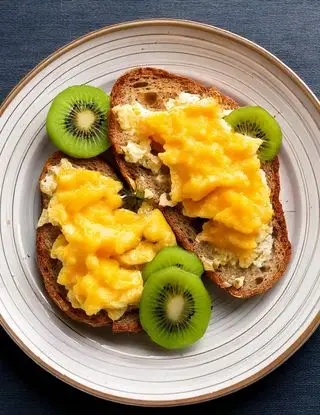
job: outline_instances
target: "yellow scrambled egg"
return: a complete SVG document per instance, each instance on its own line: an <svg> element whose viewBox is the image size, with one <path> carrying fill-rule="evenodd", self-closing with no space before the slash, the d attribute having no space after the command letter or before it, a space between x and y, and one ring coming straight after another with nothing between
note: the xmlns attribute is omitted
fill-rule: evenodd
<svg viewBox="0 0 320 415"><path fill-rule="evenodd" d="M176 204L182 202L184 215L191 217L198 217L208 219L198 237L199 241L210 242L216 251L216 259L206 267L211 269L230 262L237 262L240 267L248 267L253 263L259 267L270 255L272 246L271 223L273 212L270 200L270 192L257 153L262 140L233 132L228 124L223 120L224 110L214 98L201 98L196 95L182 93L178 98L169 100L166 105L166 111L147 111L139 103L113 108L122 128L132 136L137 146L141 142L146 148L151 139L162 145L164 151L158 154L158 158L170 169L171 181L171 203ZM144 160L148 155L144 154Z"/></svg>
<svg viewBox="0 0 320 415"><path fill-rule="evenodd" d="M98 172L73 167L66 159L62 159L60 165L52 168L40 185L43 192L51 196L48 208L43 211L39 221L39 227L47 222L60 227L62 233L54 242L50 257L59 259L63 265L58 277L58 283L66 287L69 299L73 307L83 309L89 316L106 309L110 318L115 320L121 317L129 305L138 305L143 289L143 282L140 270L141 265L152 260L157 252L165 246L176 245L174 234L160 211L144 203L137 213L122 208L122 200L119 192L122 187L121 183Z"/></svg>

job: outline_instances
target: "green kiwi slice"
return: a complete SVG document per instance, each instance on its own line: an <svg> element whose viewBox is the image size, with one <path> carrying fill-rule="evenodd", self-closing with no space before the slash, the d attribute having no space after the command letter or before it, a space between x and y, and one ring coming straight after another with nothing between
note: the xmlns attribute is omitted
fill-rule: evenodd
<svg viewBox="0 0 320 415"><path fill-rule="evenodd" d="M199 258L193 253L185 250L177 246L172 247L166 247L159 251L152 261L145 265L142 272L143 279L146 280L154 273L160 270L168 267L175 266L200 277L204 271L203 265Z"/></svg>
<svg viewBox="0 0 320 415"><path fill-rule="evenodd" d="M107 136L107 122L106 118L110 109L110 98L103 90L89 85L75 85L64 90L55 97L51 105L47 116L46 125L48 135L54 144L62 151L68 155L78 158L88 158L93 157L105 151L110 145Z"/></svg>
<svg viewBox="0 0 320 415"><path fill-rule="evenodd" d="M204 334L208 326L211 313L211 299L201 279L196 277L192 274L176 267L171 267L161 270L150 276L144 287L139 309L140 320L143 328L155 343L165 348L171 349L175 349L187 347L199 340Z"/></svg>
<svg viewBox="0 0 320 415"><path fill-rule="evenodd" d="M257 106L246 106L235 110L225 117L224 118L227 123L232 127L234 131L253 137L259 138L263 140L258 152L259 158L263 161L270 161L274 159L278 153L280 149L282 141L282 131L277 121L264 108Z"/></svg>

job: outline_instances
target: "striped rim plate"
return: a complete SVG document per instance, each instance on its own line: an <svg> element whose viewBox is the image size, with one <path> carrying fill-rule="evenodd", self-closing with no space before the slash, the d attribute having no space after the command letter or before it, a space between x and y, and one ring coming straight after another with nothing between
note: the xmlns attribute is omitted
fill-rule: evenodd
<svg viewBox="0 0 320 415"><path fill-rule="evenodd" d="M320 284L318 259L320 244L319 233L320 133L319 101L292 71L271 54L246 39L214 27L186 21L154 20L127 23L109 27L87 35L56 52L33 70L12 92L1 107L0 144L1 229L0 238L0 308L2 325L23 350L45 369L72 385L97 396L120 402L142 405L174 405L198 402L224 395L247 385L262 377L283 362L308 338L318 325ZM293 248L293 256L287 272L277 285L265 295L245 301L231 297L208 283L214 305L213 316L206 334L202 340L187 350L171 352L155 347L145 335L131 336L112 336L107 329L91 329L66 319L47 298L35 262L35 228L39 212L38 176L45 161L54 150L46 136L45 121L50 102L58 92L70 85L87 83L110 91L115 80L126 70L140 66L154 66L191 77L206 84L213 85L242 104L255 104L263 106L277 118L283 130L284 141L280 156L281 164L281 195Z"/></svg>

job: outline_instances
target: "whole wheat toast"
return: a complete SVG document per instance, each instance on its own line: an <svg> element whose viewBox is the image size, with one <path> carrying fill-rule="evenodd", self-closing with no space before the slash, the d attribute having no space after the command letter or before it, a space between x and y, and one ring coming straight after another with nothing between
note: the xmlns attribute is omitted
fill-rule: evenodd
<svg viewBox="0 0 320 415"><path fill-rule="evenodd" d="M267 181L271 191L271 199L274 211L273 224L273 245L272 258L260 268L253 265L246 269L228 265L219 267L215 272L207 272L208 276L218 285L232 295L240 298L244 298L263 293L272 287L285 272L291 255L291 245L288 239L286 223L282 207L279 198L280 185L279 176L279 161L277 157L271 162L264 163L262 167L266 174ZM182 92L187 92L205 97L214 96L225 109L234 109L238 107L237 103L214 88L204 86L193 80L175 75L159 69L151 68L138 68L130 71L118 79L113 87L111 97L111 107L118 105L131 104L137 101L151 110L165 109L165 102L170 98L174 98ZM158 203L161 193L170 193L171 185L169 171L164 165L158 174L154 174L149 170L136 164L126 163L121 147L126 145L130 137L121 129L115 115L111 112L109 123L109 137L113 145L116 160L123 176L131 187L137 191L151 190L155 196L153 202ZM171 226L180 244L185 248L194 252L205 262L215 255L210 244L197 241L196 236L201 230L202 222L183 216L180 207L170 208L160 208ZM242 287L236 288L229 283L239 277L245 277ZM160 151L156 147L155 152Z"/></svg>
<svg viewBox="0 0 320 415"><path fill-rule="evenodd" d="M64 287L57 283L57 278L62 265L60 261L50 257L51 248L55 240L60 233L60 229L50 224L45 224L37 229L36 240L36 252L38 267L43 278L45 287L50 297L59 308L67 315L74 320L96 327L106 326L111 325L113 333L126 332L141 332L141 327L137 310L132 310L128 311L118 320L113 322L104 310L94 315L89 316L81 309L74 309L67 298L67 293ZM101 172L106 175L117 179L116 175L103 159L97 157L89 159L74 159L64 155L65 154L56 151L47 161L43 169L40 178L40 182L46 175L49 168L58 164L62 158L66 158L75 166L79 166L91 170L96 170ZM41 193L41 205L42 209L47 207L49 202L49 197L45 194Z"/></svg>

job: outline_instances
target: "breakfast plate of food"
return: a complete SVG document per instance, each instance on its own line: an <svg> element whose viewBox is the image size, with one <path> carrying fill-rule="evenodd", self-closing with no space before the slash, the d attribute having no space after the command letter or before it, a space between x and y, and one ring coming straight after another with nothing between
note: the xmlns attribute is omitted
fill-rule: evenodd
<svg viewBox="0 0 320 415"><path fill-rule="evenodd" d="M250 41L226 31L199 23L173 20L152 20L120 24L93 32L60 49L41 63L20 82L3 103L0 122L1 247L0 276L0 312L2 325L15 342L39 365L70 385L102 398L135 405L166 406L200 402L236 391L263 377L290 357L309 337L319 324L320 277L317 257L319 250L320 116L319 101L297 75L270 53Z"/></svg>

